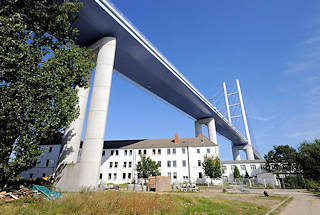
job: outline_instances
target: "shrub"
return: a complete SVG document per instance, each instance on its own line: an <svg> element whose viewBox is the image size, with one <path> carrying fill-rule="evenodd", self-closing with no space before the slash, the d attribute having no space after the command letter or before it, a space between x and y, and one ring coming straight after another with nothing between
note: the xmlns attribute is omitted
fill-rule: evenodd
<svg viewBox="0 0 320 215"><path fill-rule="evenodd" d="M270 184L267 184L266 187L268 189L274 189L274 186Z"/></svg>
<svg viewBox="0 0 320 215"><path fill-rule="evenodd" d="M319 189L320 185L319 183L314 180L310 179L307 179L305 180L306 184L306 188L309 190L315 190Z"/></svg>

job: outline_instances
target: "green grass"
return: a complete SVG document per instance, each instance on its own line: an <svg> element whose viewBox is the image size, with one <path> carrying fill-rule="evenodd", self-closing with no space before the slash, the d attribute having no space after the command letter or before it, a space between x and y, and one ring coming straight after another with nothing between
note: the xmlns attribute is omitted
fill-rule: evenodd
<svg viewBox="0 0 320 215"><path fill-rule="evenodd" d="M60 200L50 201L43 199L23 199L9 203L0 204L1 214L6 215L22 214L26 215L43 214L66 214L70 215L75 214L111 214L124 215L137 214L142 215L153 214L157 215L174 214L185 214L189 215L198 214L211 214L220 215L224 214L237 215L246 215L253 214L258 215L266 213L268 209L262 206L256 205L252 203L239 200L235 201L224 198L210 198L162 193L163 194L130 192L109 191L103 192L94 192L72 193L65 194Z"/></svg>
<svg viewBox="0 0 320 215"><path fill-rule="evenodd" d="M281 200L281 201L289 197L287 196L286 196L275 195L267 197L263 196L255 196L254 198L260 199L273 200Z"/></svg>
<svg viewBox="0 0 320 215"><path fill-rule="evenodd" d="M272 215L276 215L280 214L280 213L285 206L290 203L293 199L293 197L288 198L285 202L284 202L275 210L271 213L269 214Z"/></svg>

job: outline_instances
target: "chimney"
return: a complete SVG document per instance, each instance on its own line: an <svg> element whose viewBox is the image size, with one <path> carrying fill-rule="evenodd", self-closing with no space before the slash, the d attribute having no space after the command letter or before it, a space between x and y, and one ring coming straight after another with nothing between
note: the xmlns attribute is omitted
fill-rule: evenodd
<svg viewBox="0 0 320 215"><path fill-rule="evenodd" d="M174 138L174 142L177 143L178 143L178 135L179 134L175 133Z"/></svg>

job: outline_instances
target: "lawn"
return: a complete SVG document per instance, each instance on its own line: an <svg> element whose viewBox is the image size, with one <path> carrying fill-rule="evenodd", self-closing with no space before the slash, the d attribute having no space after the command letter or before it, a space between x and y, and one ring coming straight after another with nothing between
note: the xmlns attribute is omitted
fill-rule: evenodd
<svg viewBox="0 0 320 215"><path fill-rule="evenodd" d="M112 191L94 192L70 193L65 193L60 200L50 201L43 199L23 199L9 203L0 204L1 214L27 214L25 215L44 214L113 214L124 215L137 214L141 215L148 214L208 214L227 214L234 215L256 214L254 215L265 214L268 210L268 208L252 202L230 199L223 197L216 198L212 197L193 196L164 193L143 193L133 192Z"/></svg>

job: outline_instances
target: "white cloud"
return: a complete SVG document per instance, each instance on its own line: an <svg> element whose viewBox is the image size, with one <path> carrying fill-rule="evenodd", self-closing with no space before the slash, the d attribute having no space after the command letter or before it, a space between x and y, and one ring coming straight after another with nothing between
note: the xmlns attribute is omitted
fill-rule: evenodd
<svg viewBox="0 0 320 215"><path fill-rule="evenodd" d="M256 115L248 115L249 118L260 121L269 121L274 119L278 116L276 115L275 115L268 117Z"/></svg>
<svg viewBox="0 0 320 215"><path fill-rule="evenodd" d="M319 42L320 42L320 35L313 37L299 43L298 46L308 45L313 44Z"/></svg>

